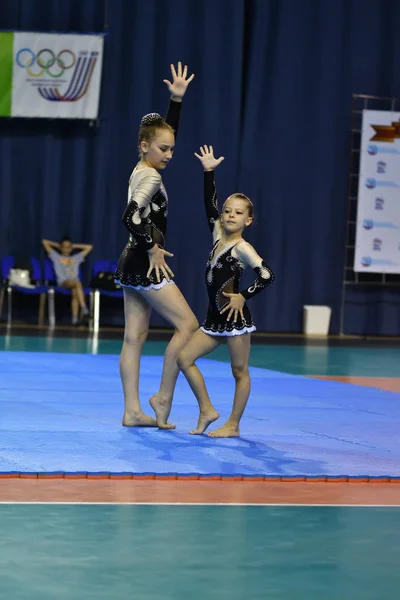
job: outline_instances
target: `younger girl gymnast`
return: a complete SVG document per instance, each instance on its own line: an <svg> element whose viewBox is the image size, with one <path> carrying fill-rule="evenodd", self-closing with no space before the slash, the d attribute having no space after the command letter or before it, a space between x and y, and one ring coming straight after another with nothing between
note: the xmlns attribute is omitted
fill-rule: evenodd
<svg viewBox="0 0 400 600"><path fill-rule="evenodd" d="M226 337L231 360L231 367L235 382L235 395L231 414L225 425L207 435L214 437L234 437L240 435L239 424L250 394L250 380L248 368L251 332L256 329L246 302L250 298L272 283L274 279L273 273L251 245L242 238L243 231L253 222L253 205L248 197L240 193L231 194L224 203L220 215L218 210L216 190L214 180L214 170L225 158L215 159L212 146L202 146L199 154L195 153L204 168L204 201L209 225L213 238L213 245L206 268L206 284L209 300L207 316L202 326L198 329L179 355L178 363L198 401L200 412L198 423L192 434L201 434L220 416L210 401L203 377L195 363L197 359L209 353L218 346L222 338ZM246 266L251 266L257 272L257 278L249 287L239 292L240 278Z"/></svg>

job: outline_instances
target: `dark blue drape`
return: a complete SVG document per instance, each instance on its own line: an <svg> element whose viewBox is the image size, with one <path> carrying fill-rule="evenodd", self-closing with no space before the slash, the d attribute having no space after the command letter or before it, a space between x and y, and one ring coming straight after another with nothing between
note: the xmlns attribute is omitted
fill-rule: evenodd
<svg viewBox="0 0 400 600"><path fill-rule="evenodd" d="M171 263L176 280L198 317L202 318L207 306L202 274L210 245L202 204L202 171L192 153L203 143L210 143L226 159L216 173L220 199L235 191L243 191L254 200L257 221L247 236L276 273L276 283L251 302L259 331L301 331L303 304L329 304L333 308L332 332L338 331L345 240L347 183L352 92L400 97L400 36L400 3L396 0L222 0L171 0L164 2L157 0L35 0L0 1L0 28L22 30L100 31L106 26L107 30L99 123L22 120L0 120L0 256L20 250L39 255L41 237L56 239L68 233L74 240L95 243L92 259L118 257L127 237L120 220L126 200L127 179L137 159L136 138L138 121L144 112L165 111L169 97L162 81L169 73L169 63L184 60L197 75L185 99L178 144L174 160L163 176L171 199L167 249L175 254ZM396 291L358 288L347 293L345 330L353 333L400 334L400 296ZM163 324L155 315L152 324Z"/></svg>

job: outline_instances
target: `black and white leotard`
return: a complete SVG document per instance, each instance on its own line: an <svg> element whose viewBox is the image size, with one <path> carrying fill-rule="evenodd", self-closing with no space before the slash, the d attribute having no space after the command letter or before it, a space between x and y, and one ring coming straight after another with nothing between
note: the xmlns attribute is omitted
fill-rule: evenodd
<svg viewBox="0 0 400 600"><path fill-rule="evenodd" d="M221 309L229 302L228 298L223 296L223 292L230 293L239 293L247 300L255 295L274 281L274 275L270 269L249 243L242 239L238 241L223 243L223 234L217 202L217 196L213 171L204 172L204 195L205 205L209 226L213 236L213 247L209 257L206 269L206 284L209 300L209 305L206 318L201 328L205 333L215 336L233 336L253 332L256 328L246 302L243 308L244 319L239 315L236 323L227 320L229 310L220 315ZM246 266L250 266L257 272L257 279L247 288L240 291L240 279Z"/></svg>
<svg viewBox="0 0 400 600"><path fill-rule="evenodd" d="M149 266L148 251L156 244L164 249L167 225L168 205L168 197L159 172L155 168L141 166L139 162L130 176L128 191L128 201L122 219L129 232L129 240L120 257L114 276L115 281L122 286L145 290L158 289L169 283L161 272L159 283L154 271L147 277ZM174 129L176 140L182 103L171 101L169 107L165 121Z"/></svg>

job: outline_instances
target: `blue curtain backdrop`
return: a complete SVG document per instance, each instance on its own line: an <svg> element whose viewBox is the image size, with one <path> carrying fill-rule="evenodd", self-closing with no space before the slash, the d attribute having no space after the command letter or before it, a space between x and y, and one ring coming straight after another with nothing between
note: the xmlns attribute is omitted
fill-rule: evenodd
<svg viewBox="0 0 400 600"><path fill-rule="evenodd" d="M118 257L128 237L120 220L125 204L128 177L137 159L136 140L138 122L143 113L166 110L169 95L162 81L168 74L170 62L185 61L196 75L185 99L176 157L163 176L171 199L167 249L175 254L171 263L178 283L198 317L202 319L206 308L203 274L210 243L202 206L202 171L193 153L202 143L210 143L226 160L216 172L220 199L238 189L251 196L255 204L257 221L248 237L276 273L276 283L251 302L259 331L292 332L301 331L303 304L329 304L333 308L332 333L338 331L344 252L352 92L400 97L400 3L396 0L263 0L111 0L1 0L0 5L0 29L89 32L107 30L99 123L95 124L42 120L0 119L0 255L21 251L39 255L41 237L56 239L68 233L74 240L94 243L93 259ZM400 334L400 295L394 290L356 288L347 294L345 332L369 334ZM153 326L164 322L154 315Z"/></svg>

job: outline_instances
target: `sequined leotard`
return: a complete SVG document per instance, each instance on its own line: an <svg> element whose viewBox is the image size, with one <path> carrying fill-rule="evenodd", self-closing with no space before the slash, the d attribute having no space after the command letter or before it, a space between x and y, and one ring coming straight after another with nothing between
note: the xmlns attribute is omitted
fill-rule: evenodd
<svg viewBox="0 0 400 600"><path fill-rule="evenodd" d="M156 244L164 248L167 225L168 205L168 197L160 174L156 169L149 167L142 167L139 163L132 172L129 182L128 193L128 203L123 215L122 219L130 234L129 240L120 257L114 276L116 282L123 286L138 289L158 289L169 283L160 272L160 282L158 282L154 271L147 277L149 266L148 251ZM165 121L174 129L176 140L182 103L171 101L169 107Z"/></svg>
<svg viewBox="0 0 400 600"><path fill-rule="evenodd" d="M223 233L220 221L213 171L204 172L204 195L205 205L209 226L213 236L213 247L209 257L206 269L206 284L209 300L209 305L206 318L201 328L207 334L217 336L233 336L253 332L256 328L246 302L243 308L244 319L239 315L237 322L227 320L228 310L220 315L220 311L229 301L222 293L239 293L247 300L255 295L274 281L275 277L270 269L249 243L243 240L223 244ZM257 272L257 279L247 288L240 291L240 279L247 264Z"/></svg>

